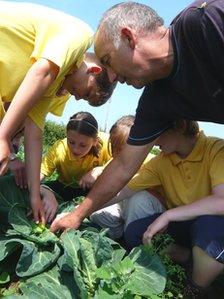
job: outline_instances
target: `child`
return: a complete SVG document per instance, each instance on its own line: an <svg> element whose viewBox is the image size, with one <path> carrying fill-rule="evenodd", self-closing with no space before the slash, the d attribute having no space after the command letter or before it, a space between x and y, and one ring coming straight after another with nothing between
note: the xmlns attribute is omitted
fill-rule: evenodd
<svg viewBox="0 0 224 299"><path fill-rule="evenodd" d="M97 59L97 68L93 63L85 74L86 65L83 61L85 52L91 45L93 33L87 24L76 18L53 9L30 3L16 3L5 1L0 1L0 51L1 55L0 82L0 100L1 106L0 113L2 121L0 128L0 176L6 169L10 152L9 142L11 138L21 125L25 122L25 157L29 191L35 220L44 221L44 214L39 193L40 186L39 177L41 154L41 140L45 117L48 112L61 116L65 104L70 96L76 94L77 84L77 77L81 77L82 88L86 91L81 93L81 97L94 104L103 103L110 97L112 90L109 82L105 85L109 92L95 89L94 78L101 73L103 74L103 81L108 80L106 72L102 69ZM3 102L12 102L4 117ZM85 76L84 80L81 75Z"/></svg>
<svg viewBox="0 0 224 299"><path fill-rule="evenodd" d="M164 209L160 202L153 195L147 191L142 191L135 194L134 193L127 193L121 190L119 200L120 200L122 194L122 199L126 198L117 204L110 205L113 201L114 202L118 201L118 197L106 204L111 206L109 206L102 209L94 213L90 216L90 220L102 227L110 228L109 229L108 233L112 239L118 239L122 237L125 229L129 223L135 220L146 216L150 214L158 213L164 211ZM111 153L113 158L117 156L122 149L126 142L129 135L130 130L134 122L135 117L131 115L121 117L111 128L110 131L110 143ZM145 163L155 156L152 154L150 152L144 162ZM104 165L97 174L98 176L105 166ZM95 169L92 171L94 176L96 176L96 170ZM82 182L83 184L84 179L83 177Z"/></svg>
<svg viewBox="0 0 224 299"><path fill-rule="evenodd" d="M168 229L168 233L172 235L178 245L170 253L177 261L183 263L187 261L191 251L193 260L193 270L191 280L185 290L185 294L186 298L198 298L212 282L224 269L224 170L224 141L218 138L212 137L206 137L203 132L199 132L198 124L193 121L176 121L171 129L169 129L165 132L156 140L156 144L161 148L162 153L153 159L146 163L136 176L129 182L128 187L132 190L141 190L146 188L150 188L161 191L166 201L168 208L165 212L134 221L127 228L125 232L125 239L130 249L142 243L142 237L144 243L149 243L154 235Z"/></svg>
<svg viewBox="0 0 224 299"><path fill-rule="evenodd" d="M79 181L83 175L95 167L103 165L111 158L107 150L108 137L106 133L98 132L98 124L95 118L89 112L78 112L71 117L67 125L67 138L55 142L43 159L41 166L41 180L51 175L56 170L59 176L57 180L46 183L51 189L61 196L64 201L71 200L78 196L85 195L88 193L88 189L79 187ZM52 201L52 205L49 200L48 212L45 208L45 214L50 214L54 216L49 210L55 210L56 201ZM51 217L48 221L52 220Z"/></svg>

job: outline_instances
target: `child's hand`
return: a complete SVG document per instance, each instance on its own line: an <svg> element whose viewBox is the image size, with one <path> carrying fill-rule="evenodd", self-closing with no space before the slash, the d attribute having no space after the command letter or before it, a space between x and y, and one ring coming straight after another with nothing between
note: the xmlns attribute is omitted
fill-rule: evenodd
<svg viewBox="0 0 224 299"><path fill-rule="evenodd" d="M58 207L58 203L53 192L48 189L44 188L44 186L41 186L41 192L42 200L44 208L45 215L46 221L47 223L52 222L56 213Z"/></svg>
<svg viewBox="0 0 224 299"><path fill-rule="evenodd" d="M84 189L90 189L93 185L98 177L102 172L103 171L103 167L99 166L101 167L96 167L88 172L81 178L79 182L79 186Z"/></svg>
<svg viewBox="0 0 224 299"><path fill-rule="evenodd" d="M8 142L4 139L0 139L0 176L5 174L4 173L7 171L8 161L9 163L10 148Z"/></svg>
<svg viewBox="0 0 224 299"><path fill-rule="evenodd" d="M39 222L44 224L46 223L45 218L45 214L43 205L42 201L40 197L31 197L31 205L34 221L39 223Z"/></svg>
<svg viewBox="0 0 224 299"><path fill-rule="evenodd" d="M14 160L9 162L9 168L10 170L14 175L16 183L16 185L20 187L21 188L27 188L27 181L25 167L25 163L18 159L16 159Z"/></svg>
<svg viewBox="0 0 224 299"><path fill-rule="evenodd" d="M149 225L147 229L143 235L143 244L150 244L152 240L153 237L158 233L162 233L166 230L168 226L170 221L169 220L166 213L165 212L162 214Z"/></svg>

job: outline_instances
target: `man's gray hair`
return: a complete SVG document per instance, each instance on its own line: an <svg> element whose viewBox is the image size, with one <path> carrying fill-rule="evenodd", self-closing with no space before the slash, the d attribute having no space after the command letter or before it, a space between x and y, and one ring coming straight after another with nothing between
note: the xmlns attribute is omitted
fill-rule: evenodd
<svg viewBox="0 0 224 299"><path fill-rule="evenodd" d="M113 6L104 13L101 19L99 24L98 29L103 29L103 32L106 37L113 41L116 48L118 48L120 43L120 29L123 27L128 26L131 28L133 28L139 32L153 32L160 26L164 24L163 19L159 16L155 10L146 5L135 2L123 2Z"/></svg>

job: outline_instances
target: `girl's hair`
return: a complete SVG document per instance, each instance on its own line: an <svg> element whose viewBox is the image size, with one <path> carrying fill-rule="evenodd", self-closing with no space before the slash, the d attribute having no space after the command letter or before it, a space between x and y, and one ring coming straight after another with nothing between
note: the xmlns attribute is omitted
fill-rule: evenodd
<svg viewBox="0 0 224 299"><path fill-rule="evenodd" d="M126 142L128 138L130 131L131 128L134 122L135 118L133 115L126 115L128 116L124 116L117 120L117 121L111 128L109 134L110 132L110 139L109 137L110 145L108 145L109 151L111 151L111 155L113 156L118 154L121 150L123 146Z"/></svg>
<svg viewBox="0 0 224 299"><path fill-rule="evenodd" d="M192 137L196 136L199 132L199 126L197 122L196 121L188 120L177 120L172 124L171 129L174 129L181 130L183 135L190 137Z"/></svg>
<svg viewBox="0 0 224 299"><path fill-rule="evenodd" d="M96 146L92 146L92 147L89 153L97 157L99 156L99 153L102 147L102 142L98 137L98 124L96 120L93 115L88 112L79 112L70 117L69 121L66 127L66 130L73 130L83 135L85 135L94 138L98 138L98 142Z"/></svg>

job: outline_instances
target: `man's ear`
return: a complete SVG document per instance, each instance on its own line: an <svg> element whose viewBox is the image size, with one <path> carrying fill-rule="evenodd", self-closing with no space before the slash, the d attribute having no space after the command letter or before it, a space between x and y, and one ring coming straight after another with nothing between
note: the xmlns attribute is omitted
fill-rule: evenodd
<svg viewBox="0 0 224 299"><path fill-rule="evenodd" d="M102 72L102 68L100 66L96 65L92 66L94 65L90 66L87 68L87 74L96 74L96 75L101 73Z"/></svg>
<svg viewBox="0 0 224 299"><path fill-rule="evenodd" d="M136 44L135 37L133 32L130 28L126 27L125 27L121 29L121 38L127 41L130 48L133 49L134 49Z"/></svg>

